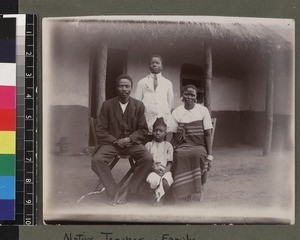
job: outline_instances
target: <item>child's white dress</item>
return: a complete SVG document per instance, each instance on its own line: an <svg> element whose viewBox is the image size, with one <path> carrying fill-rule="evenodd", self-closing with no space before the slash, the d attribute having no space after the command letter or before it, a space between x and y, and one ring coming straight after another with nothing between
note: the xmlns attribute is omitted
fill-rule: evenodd
<svg viewBox="0 0 300 240"><path fill-rule="evenodd" d="M152 142L148 142L145 146L148 151L152 154L154 161L154 163L153 168L158 169L165 169L166 166L169 161L173 162L173 149L172 145L168 142L164 141L160 143L156 142L153 140ZM158 203L159 202L161 198L165 193L163 188L162 179L166 179L170 187L173 182L173 180L172 175L170 171L167 171L162 177L156 173L155 172L151 172L148 176L146 180L150 185L151 189L155 189L155 193L156 197Z"/></svg>

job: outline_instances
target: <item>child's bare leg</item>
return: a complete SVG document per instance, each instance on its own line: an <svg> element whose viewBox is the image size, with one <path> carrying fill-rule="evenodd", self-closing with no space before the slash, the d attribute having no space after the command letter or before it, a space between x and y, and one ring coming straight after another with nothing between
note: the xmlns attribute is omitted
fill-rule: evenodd
<svg viewBox="0 0 300 240"><path fill-rule="evenodd" d="M165 193L167 192L170 186L169 185L166 179L163 178L162 180L163 186Z"/></svg>
<svg viewBox="0 0 300 240"><path fill-rule="evenodd" d="M163 178L162 180L163 188L165 193L161 198L159 202L155 202L157 203L153 205L157 206L162 205L164 203L164 199L169 188L170 187L166 179Z"/></svg>
<svg viewBox="0 0 300 240"><path fill-rule="evenodd" d="M163 195L160 201L161 201L161 205L162 203L163 205L164 201L166 194L168 191L170 187L166 179L163 178L162 180L164 191L165 192L164 197Z"/></svg>

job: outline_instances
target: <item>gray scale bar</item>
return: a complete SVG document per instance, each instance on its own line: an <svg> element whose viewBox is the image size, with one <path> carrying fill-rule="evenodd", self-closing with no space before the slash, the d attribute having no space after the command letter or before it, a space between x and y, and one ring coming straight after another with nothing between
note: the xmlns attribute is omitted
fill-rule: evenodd
<svg viewBox="0 0 300 240"><path fill-rule="evenodd" d="M17 122L17 126L20 127L24 128L25 126L24 117L17 117L17 121L15 122Z"/></svg>
<svg viewBox="0 0 300 240"><path fill-rule="evenodd" d="M24 105L25 103L24 95L17 95L17 105Z"/></svg>
<svg viewBox="0 0 300 240"><path fill-rule="evenodd" d="M25 57L22 55L17 55L16 58L16 62L18 65L16 66L21 65L25 66Z"/></svg>
<svg viewBox="0 0 300 240"><path fill-rule="evenodd" d="M17 70L16 75L19 77L25 77L25 65L17 65Z"/></svg>

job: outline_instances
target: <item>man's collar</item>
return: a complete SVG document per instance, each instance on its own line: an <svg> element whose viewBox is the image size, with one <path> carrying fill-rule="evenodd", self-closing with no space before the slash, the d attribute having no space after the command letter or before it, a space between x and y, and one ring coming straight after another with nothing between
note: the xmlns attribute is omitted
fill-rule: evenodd
<svg viewBox="0 0 300 240"><path fill-rule="evenodd" d="M153 78L154 78L154 75L158 76L156 77L161 77L162 76L161 72L157 74L150 73L150 75L149 76Z"/></svg>
<svg viewBox="0 0 300 240"><path fill-rule="evenodd" d="M122 104L124 103L121 102L119 98L119 97L117 97L117 101ZM124 104L127 104L130 102L130 98L132 97L129 97L128 101L125 103Z"/></svg>
<svg viewBox="0 0 300 240"><path fill-rule="evenodd" d="M119 104L127 106L126 105L130 102L128 101L125 103L121 103L123 102L119 101Z"/></svg>

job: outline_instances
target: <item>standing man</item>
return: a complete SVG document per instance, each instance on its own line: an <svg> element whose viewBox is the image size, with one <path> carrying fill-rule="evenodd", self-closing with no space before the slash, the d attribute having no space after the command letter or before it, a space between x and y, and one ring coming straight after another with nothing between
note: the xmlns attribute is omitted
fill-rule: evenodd
<svg viewBox="0 0 300 240"><path fill-rule="evenodd" d="M136 93L136 98L144 103L146 110L145 114L147 123L148 124L149 132L153 132L153 124L158 117L163 117L165 122L167 126L167 132L173 131L176 126L171 115L171 111L174 99L173 88L171 81L167 79L162 76L161 72L163 68L163 60L161 56L157 55L152 55L150 63L150 74L144 78L139 81L137 86Z"/></svg>
<svg viewBox="0 0 300 240"><path fill-rule="evenodd" d="M96 127L96 133L98 141L101 146L92 159L92 169L98 176L101 180L105 188L109 204L122 204L127 202L128 193L136 193L149 172L153 163L153 159L151 155L142 144L142 142L147 134L148 129L144 114L145 108L143 103L135 99L130 97L132 86L132 80L130 76L126 75L121 75L116 80L116 84L118 96L104 102L101 108ZM134 172L126 188L121 193L112 175L109 164L117 155L130 155L137 164Z"/></svg>

